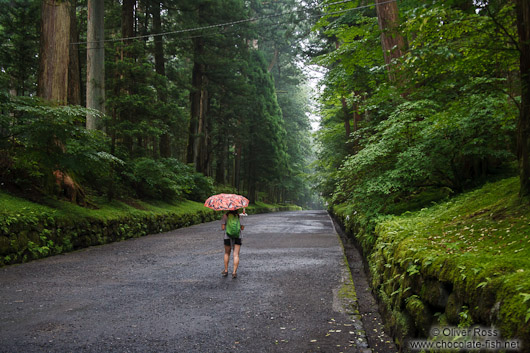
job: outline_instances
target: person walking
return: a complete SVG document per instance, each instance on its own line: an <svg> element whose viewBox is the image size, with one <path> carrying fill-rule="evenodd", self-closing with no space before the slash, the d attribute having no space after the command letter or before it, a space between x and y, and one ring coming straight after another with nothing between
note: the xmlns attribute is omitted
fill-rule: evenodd
<svg viewBox="0 0 530 353"><path fill-rule="evenodd" d="M237 270L239 266L239 256L242 243L241 231L244 229L244 225L241 225L240 216L237 210L230 210L223 217L221 227L224 232L224 246L225 250L224 255L224 270L221 275L224 277L228 276L228 269L232 248L233 250L233 268L232 277L233 279L237 278Z"/></svg>

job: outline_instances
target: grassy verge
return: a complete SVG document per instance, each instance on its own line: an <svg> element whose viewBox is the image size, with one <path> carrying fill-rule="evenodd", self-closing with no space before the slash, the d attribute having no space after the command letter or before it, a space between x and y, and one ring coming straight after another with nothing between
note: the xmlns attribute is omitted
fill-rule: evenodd
<svg viewBox="0 0 530 353"><path fill-rule="evenodd" d="M144 202L137 200L131 200L127 202L96 200L97 210L80 207L71 203L55 200L46 200L41 203L36 203L0 192L0 265L13 264L62 253L89 246L102 244L166 231L195 224L218 219L222 216L222 212L217 212L204 207L202 203L185 200L173 203L159 202ZM271 205L259 203L246 209L250 213L257 213L301 209L296 206Z"/></svg>
<svg viewBox="0 0 530 353"><path fill-rule="evenodd" d="M400 344L408 337L428 336L430 326L434 324L468 326L475 324L498 327L504 338L518 338L530 350L530 204L520 202L518 196L518 178L509 178L461 195L450 200L419 211L385 218L378 221L374 231L359 229L345 205L334 208L334 212L357 238L363 249L369 264L374 289L381 300L392 330Z"/></svg>

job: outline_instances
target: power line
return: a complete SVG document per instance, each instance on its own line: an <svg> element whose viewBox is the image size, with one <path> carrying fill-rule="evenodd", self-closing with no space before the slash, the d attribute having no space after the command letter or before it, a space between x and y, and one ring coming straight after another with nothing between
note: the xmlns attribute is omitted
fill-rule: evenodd
<svg viewBox="0 0 530 353"><path fill-rule="evenodd" d="M324 7L328 7L354 1L352 0L342 0L332 3L319 5L311 7L305 7L301 9L293 10L275 14L258 17L255 17L239 20L223 23L205 26L159 33L112 39L106 39L99 41L87 41L70 43L71 45L90 44L109 42L116 42L137 39L143 39L153 37L163 36L199 31L216 28L232 26L261 20L274 18ZM350 11L358 10L395 2L398 0L389 0L378 4L363 5L353 8L327 13L320 15L314 15L309 17L320 17L338 14ZM194 38L203 36L205 35L196 35L189 38Z"/></svg>

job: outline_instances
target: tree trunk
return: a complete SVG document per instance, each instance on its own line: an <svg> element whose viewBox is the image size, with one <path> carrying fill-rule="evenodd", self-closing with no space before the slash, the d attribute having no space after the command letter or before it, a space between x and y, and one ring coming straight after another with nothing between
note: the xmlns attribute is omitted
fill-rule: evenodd
<svg viewBox="0 0 530 353"><path fill-rule="evenodd" d="M70 17L71 13L69 1L47 0L43 0L42 7L41 38L40 45L40 62L38 84L38 95L44 99L58 102L63 105L67 103L68 93L68 71L70 40Z"/></svg>
<svg viewBox="0 0 530 353"><path fill-rule="evenodd" d="M215 180L218 184L224 185L226 182L226 168L227 154L225 144L224 146L224 143L220 145L221 150L219 151L216 165Z"/></svg>
<svg viewBox="0 0 530 353"><path fill-rule="evenodd" d="M193 163L197 171L202 172L204 167L202 161L199 160L201 156L201 148L205 146L204 137L206 125L206 113L208 98L208 93L206 89L207 81L205 74L205 64L202 63L203 48L204 44L202 38L196 38L194 41L194 63L192 75L192 90L190 94L191 108L191 113L189 131L189 136L187 154L187 163Z"/></svg>
<svg viewBox="0 0 530 353"><path fill-rule="evenodd" d="M517 142L519 163L520 183L520 197L526 197L530 196L530 136L530 2L527 0L516 0L517 24L519 38L520 62L521 82L522 87L520 115L517 127Z"/></svg>
<svg viewBox="0 0 530 353"><path fill-rule="evenodd" d="M154 49L155 69L156 73L162 76L165 76L165 64L163 40L162 36L154 36ZM156 34L162 33L161 12L161 3L157 2L152 6L153 26L153 33ZM164 133L160 138L159 144L160 156L163 158L167 158L171 157L171 141L169 133ZM159 100L164 103L167 103L166 87L160 87L158 94Z"/></svg>
<svg viewBox="0 0 530 353"><path fill-rule="evenodd" d="M135 0L123 0L122 7L122 17L121 30L123 38L129 38L134 36L134 8ZM131 39L125 41L126 44L131 43Z"/></svg>
<svg viewBox="0 0 530 353"><path fill-rule="evenodd" d="M94 109L104 113L105 111L104 103L105 99L105 87L104 83L105 79L104 66L104 0L88 0L87 37L87 76L86 99L86 107ZM100 128L97 117L88 113L86 123L86 129L93 130Z"/></svg>
<svg viewBox="0 0 530 353"><path fill-rule="evenodd" d="M342 106L345 131L346 135L346 140L347 142L350 138L351 133L350 120L350 116L348 110L346 99L343 97L341 97Z"/></svg>
<svg viewBox="0 0 530 353"><path fill-rule="evenodd" d="M202 80L202 86L200 98L199 120L198 129L198 136L196 145L196 149L194 152L196 156L196 161L195 163L197 171L202 173L206 175L209 175L208 169L209 165L209 158L208 147L209 135L208 133L209 129L208 124L207 115L209 104L209 98L208 91L204 88L208 85L208 80L205 75Z"/></svg>
<svg viewBox="0 0 530 353"><path fill-rule="evenodd" d="M353 119L354 117L353 126L353 131L354 133L359 130L359 124L361 120L361 116L359 113L359 105L358 103L354 103L353 112ZM353 144L353 148L355 154L358 150L358 139L354 139Z"/></svg>
<svg viewBox="0 0 530 353"><path fill-rule="evenodd" d="M268 72L272 72L271 71L276 64L278 58L279 52L277 48L275 46L273 57L270 63L269 64L268 68Z"/></svg>
<svg viewBox="0 0 530 353"><path fill-rule="evenodd" d="M236 153L234 161L234 169L233 173L234 177L234 181L233 185L239 193L241 188L240 182L240 178L241 172L240 174L241 164L241 157L242 151L241 142L237 140L236 145Z"/></svg>
<svg viewBox="0 0 530 353"><path fill-rule="evenodd" d="M376 0L376 8L379 27L381 31L381 42L385 63L387 66L390 81L395 81L395 75L392 66L392 60L401 57L404 46L404 38L398 33L399 19L397 1L389 2L385 0Z"/></svg>
<svg viewBox="0 0 530 353"><path fill-rule="evenodd" d="M135 0L123 0L122 4L121 29L122 38L130 38L134 36L134 8ZM134 146L133 136L126 134L124 137L124 144L131 156L133 152ZM132 56L130 52L127 48L123 48L132 43L132 39L128 39L123 41L124 47L121 48L121 60L123 61L127 58ZM130 120L127 112L124 112L123 115L119 116L119 120L124 121ZM131 86L129 86L124 88L123 92L119 92L118 94L129 94Z"/></svg>
<svg viewBox="0 0 530 353"><path fill-rule="evenodd" d="M68 104L73 105L81 105L81 78L78 45L70 45L69 52L68 77ZM70 37L72 42L79 42L79 34L76 15L76 0L72 0L71 7Z"/></svg>

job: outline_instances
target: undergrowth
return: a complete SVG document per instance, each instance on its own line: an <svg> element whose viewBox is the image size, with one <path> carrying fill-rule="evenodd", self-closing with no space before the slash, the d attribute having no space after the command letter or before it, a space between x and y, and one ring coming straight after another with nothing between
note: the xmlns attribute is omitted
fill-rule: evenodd
<svg viewBox="0 0 530 353"><path fill-rule="evenodd" d="M200 202L182 200L173 202L155 201L148 202L135 199L108 201L104 198L93 198L94 208L81 207L72 203L55 199L42 199L37 203L0 192L0 266L8 264L18 263L62 253L89 246L103 244L170 230L220 218L223 212L208 209ZM296 206L286 206L258 203L247 208L247 213L255 213L301 209Z"/></svg>
<svg viewBox="0 0 530 353"><path fill-rule="evenodd" d="M484 186L415 212L406 212L400 215L379 217L371 231L358 225L369 223L358 219L363 215L347 214L353 207L346 205L333 208L333 212L341 218L351 233L355 235L367 256L373 280L374 290L380 294L389 311L406 311L404 318L410 316L416 319L416 330L422 331L417 319L423 317L425 308L432 314L432 323L450 322L461 325L480 324L497 325L507 337L523 338L530 336L530 204L518 198L519 178L507 178ZM433 288L443 290L453 293L445 307L445 311L435 303L438 299L427 293ZM404 323L396 331L403 330L410 334L413 330L407 330L408 323ZM454 312L448 307L455 303Z"/></svg>

